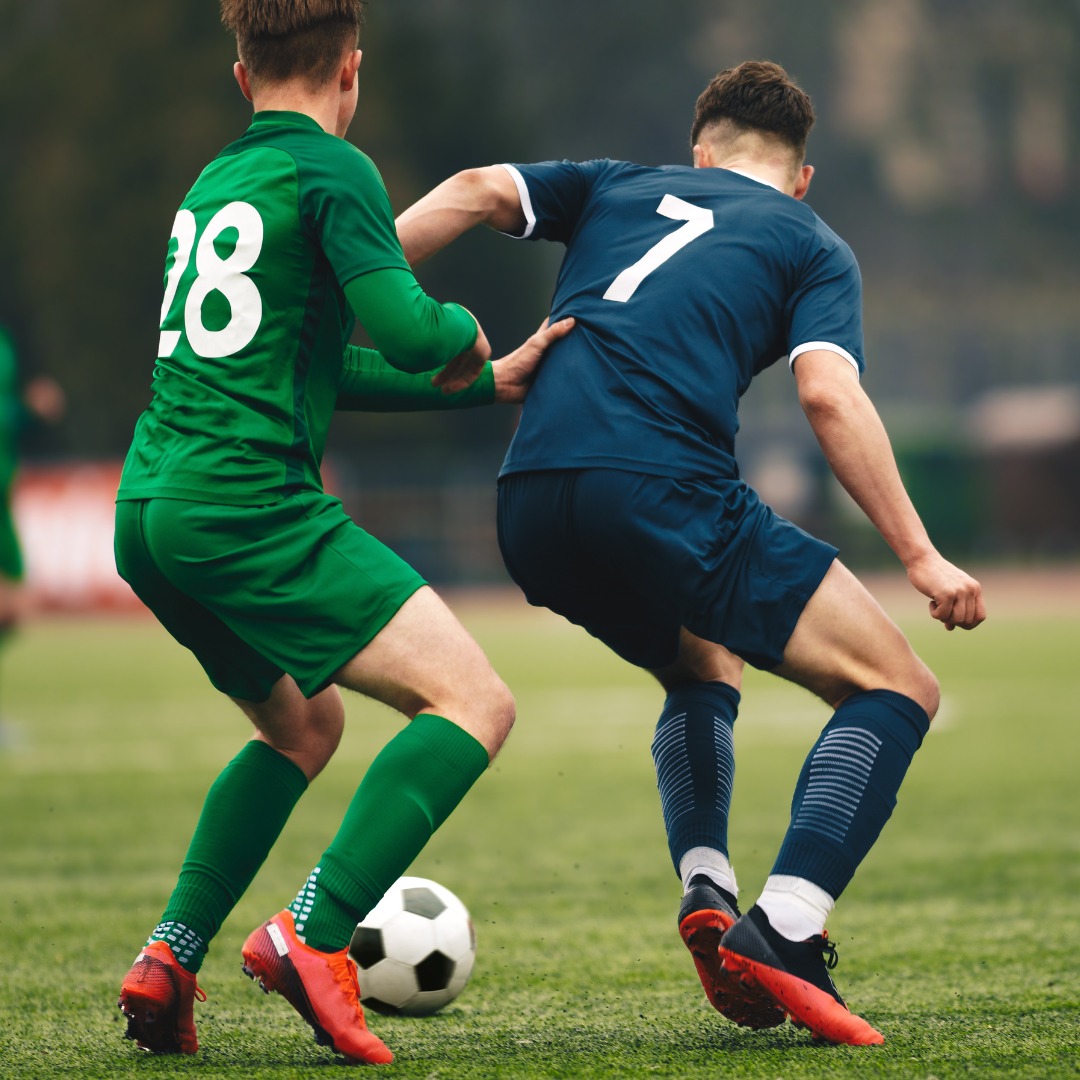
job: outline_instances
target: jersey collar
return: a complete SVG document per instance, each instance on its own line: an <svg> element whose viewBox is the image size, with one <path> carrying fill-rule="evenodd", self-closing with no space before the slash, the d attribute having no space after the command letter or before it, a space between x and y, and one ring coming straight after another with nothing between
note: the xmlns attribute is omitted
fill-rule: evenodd
<svg viewBox="0 0 1080 1080"><path fill-rule="evenodd" d="M282 110L263 110L253 114L252 121L252 126L265 125L305 127L323 130L316 120L304 113Z"/></svg>
<svg viewBox="0 0 1080 1080"><path fill-rule="evenodd" d="M777 191L781 190L774 184L750 172L743 169L731 167L726 167L726 171L733 172L766 186L770 187Z"/></svg>

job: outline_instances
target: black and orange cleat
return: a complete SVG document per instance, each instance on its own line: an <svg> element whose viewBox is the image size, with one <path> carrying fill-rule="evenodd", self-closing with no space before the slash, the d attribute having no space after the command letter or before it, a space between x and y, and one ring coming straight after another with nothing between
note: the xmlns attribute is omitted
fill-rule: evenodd
<svg viewBox="0 0 1080 1080"><path fill-rule="evenodd" d="M824 934L793 943L773 929L764 911L756 904L725 933L719 950L724 970L747 986L764 992L789 1015L796 1025L807 1029L816 1037L832 1043L855 1045L876 1045L884 1042L884 1037L865 1020L851 1012L836 989L829 972L837 963L836 947Z"/></svg>
<svg viewBox="0 0 1080 1080"><path fill-rule="evenodd" d="M771 1028L783 1023L785 1014L768 995L742 982L739 977L723 969L719 953L719 945L724 932L734 924L739 915L735 898L705 875L699 874L691 878L681 903L678 919L679 933L691 954L699 977L709 1001L717 1011L736 1024L756 1029Z"/></svg>
<svg viewBox="0 0 1080 1080"><path fill-rule="evenodd" d="M198 987L196 977L181 966L166 942L154 941L145 946L124 979L117 1004L129 1022L124 1037L134 1040L141 1049L158 1054L195 1054L199 1049L193 1015L194 998L205 1001L207 995Z"/></svg>
<svg viewBox="0 0 1080 1080"><path fill-rule="evenodd" d="M297 938L292 913L285 909L250 934L242 949L244 974L257 981L265 992L276 992L285 998L312 1028L319 1045L328 1046L354 1063L387 1064L393 1061L393 1054L385 1044L367 1028L361 1004L355 964L349 959L347 948L331 953L319 952Z"/></svg>

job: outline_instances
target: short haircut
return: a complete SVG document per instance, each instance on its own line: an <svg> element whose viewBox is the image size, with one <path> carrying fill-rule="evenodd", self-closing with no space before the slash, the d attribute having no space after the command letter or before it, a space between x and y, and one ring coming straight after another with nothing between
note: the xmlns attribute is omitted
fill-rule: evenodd
<svg viewBox="0 0 1080 1080"><path fill-rule="evenodd" d="M807 138L815 119L813 107L809 96L797 86L781 66L767 61L747 61L735 67L725 70L716 75L697 99L691 135L691 146L697 144L703 131L719 125L730 126L734 135L750 131L770 135L792 150L801 163L805 155Z"/></svg>
<svg viewBox="0 0 1080 1080"><path fill-rule="evenodd" d="M356 48L365 0L220 0L222 24L236 36L239 59L244 65L253 84L278 83L297 78L303 79L312 89L322 86L331 78L346 52Z"/></svg>

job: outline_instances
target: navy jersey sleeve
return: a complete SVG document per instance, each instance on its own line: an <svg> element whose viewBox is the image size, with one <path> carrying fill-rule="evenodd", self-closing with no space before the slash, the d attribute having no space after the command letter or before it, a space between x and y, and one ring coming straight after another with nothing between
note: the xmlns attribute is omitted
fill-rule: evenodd
<svg viewBox="0 0 1080 1080"><path fill-rule="evenodd" d="M857 262L849 246L818 219L813 241L809 246L795 287L788 302L788 353L790 362L803 352L819 349L837 352L850 362L861 375L865 368L862 321L862 283Z"/></svg>
<svg viewBox="0 0 1080 1080"><path fill-rule="evenodd" d="M526 223L521 239L544 239L568 243L596 179L613 163L603 160L594 160L589 162L550 161L526 165L503 165L513 178L517 186Z"/></svg>

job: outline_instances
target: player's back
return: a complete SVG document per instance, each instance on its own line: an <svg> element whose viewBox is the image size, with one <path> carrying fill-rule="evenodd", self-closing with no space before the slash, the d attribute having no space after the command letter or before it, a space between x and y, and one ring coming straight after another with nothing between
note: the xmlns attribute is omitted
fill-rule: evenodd
<svg viewBox="0 0 1080 1080"><path fill-rule="evenodd" d="M576 331L552 347L529 397L503 471L595 466L619 467L668 475L737 475L733 456L738 402L753 376L802 341L841 339L840 345L862 359L858 270L848 249L804 204L754 179L724 169L650 168L617 161L511 166L523 180L534 237L562 240L568 246L552 301L552 317L576 316Z"/></svg>
<svg viewBox="0 0 1080 1080"><path fill-rule="evenodd" d="M259 113L245 136L224 149L201 173L176 214L168 251L160 337L151 404L140 420L121 486L122 497L172 496L210 501L256 504L302 486L320 486L319 465L335 403L343 355L354 322L342 286L359 273L391 265L404 267L385 190L374 166L357 148L323 131L312 119L296 113Z"/></svg>

